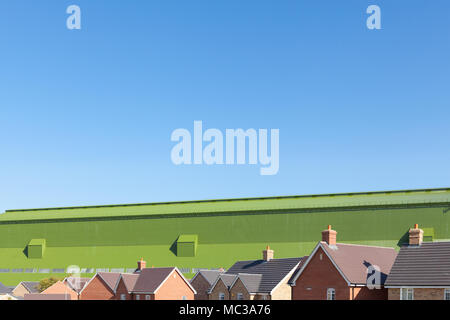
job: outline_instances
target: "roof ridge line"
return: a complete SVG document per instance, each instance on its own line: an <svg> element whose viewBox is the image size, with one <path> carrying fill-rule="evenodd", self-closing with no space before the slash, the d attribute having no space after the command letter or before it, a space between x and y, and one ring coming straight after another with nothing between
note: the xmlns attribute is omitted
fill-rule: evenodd
<svg viewBox="0 0 450 320"><path fill-rule="evenodd" d="M296 195L274 196L258 197L236 198L211 199L199 200L171 201L143 203L119 204L112 204L85 206L50 207L46 208L15 209L5 210L5 213L10 212L21 212L44 211L60 210L83 209L108 208L117 207L148 206L179 204L212 203L217 202L244 201L272 200L308 198L312 198L342 196L372 195L387 194L408 193L431 192L450 191L450 187L442 188L414 189L408 189L375 191L355 192L334 193L314 194Z"/></svg>

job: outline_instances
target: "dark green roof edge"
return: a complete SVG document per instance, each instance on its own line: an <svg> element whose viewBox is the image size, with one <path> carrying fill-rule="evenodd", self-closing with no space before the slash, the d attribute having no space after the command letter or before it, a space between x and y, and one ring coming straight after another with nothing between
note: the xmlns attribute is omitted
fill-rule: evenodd
<svg viewBox="0 0 450 320"><path fill-rule="evenodd" d="M5 210L5 213L10 212L23 212L44 211L59 210L82 209L108 208L125 207L148 206L166 205L185 204L207 203L222 202L245 201L274 200L312 198L347 196L370 195L407 193L428 192L450 191L450 188L429 188L427 189L409 189L399 190L381 191L361 192L339 193L315 194L304 195L282 196L261 197L245 198L229 198L221 199L199 200L177 201L146 203L122 204L104 205L82 206L55 207L45 208L15 209Z"/></svg>

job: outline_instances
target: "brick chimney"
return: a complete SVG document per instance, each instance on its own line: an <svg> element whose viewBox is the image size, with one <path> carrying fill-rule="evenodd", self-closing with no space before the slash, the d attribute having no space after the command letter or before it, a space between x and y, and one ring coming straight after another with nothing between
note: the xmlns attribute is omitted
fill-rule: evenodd
<svg viewBox="0 0 450 320"><path fill-rule="evenodd" d="M328 225L328 227L326 230L322 231L322 241L326 242L329 246L335 246L336 244L336 239L337 233L336 231L331 229L331 225Z"/></svg>
<svg viewBox="0 0 450 320"><path fill-rule="evenodd" d="M418 224L415 224L414 229L410 229L409 232L409 245L416 245L418 246L422 244L423 240L423 235L424 231L421 229L419 229Z"/></svg>
<svg viewBox="0 0 450 320"><path fill-rule="evenodd" d="M146 261L143 260L143 258L141 258L140 261L137 262L138 267L138 271L140 271L145 268L146 268Z"/></svg>
<svg viewBox="0 0 450 320"><path fill-rule="evenodd" d="M265 261L269 261L273 259L274 257L274 251L269 248L271 247L267 246L266 250L264 250L262 251L263 255L263 260Z"/></svg>

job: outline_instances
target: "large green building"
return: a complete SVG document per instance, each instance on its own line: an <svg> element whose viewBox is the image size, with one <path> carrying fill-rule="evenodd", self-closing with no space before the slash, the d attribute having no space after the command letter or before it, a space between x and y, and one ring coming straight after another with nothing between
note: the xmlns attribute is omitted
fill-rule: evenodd
<svg viewBox="0 0 450 320"><path fill-rule="evenodd" d="M22 280L35 280L52 276L60 276L69 265L79 265L83 273L92 274L98 269L121 270L134 268L138 259L142 257L147 261L147 266L177 266L187 273L192 273L192 268L227 268L237 260L259 258L263 249L268 245L275 250L276 258L307 256L321 237L321 231L331 224L338 233L338 242L342 242L398 247L405 240L408 230L417 222L424 231L426 241L450 240L450 189L417 190L260 198L142 204L15 210L8 210L0 216L0 281L7 285L13 285Z"/></svg>

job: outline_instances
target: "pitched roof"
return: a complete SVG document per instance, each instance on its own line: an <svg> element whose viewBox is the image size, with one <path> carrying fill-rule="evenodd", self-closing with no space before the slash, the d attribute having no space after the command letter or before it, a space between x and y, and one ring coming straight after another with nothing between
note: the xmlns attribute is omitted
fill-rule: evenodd
<svg viewBox="0 0 450 320"><path fill-rule="evenodd" d="M23 281L19 284L21 284L31 293L40 293L38 286L39 286L39 282L25 281Z"/></svg>
<svg viewBox="0 0 450 320"><path fill-rule="evenodd" d="M200 270L196 276L198 275L202 275L210 285L213 285L219 276L220 275L224 273L224 271L212 270ZM194 278L190 281L192 282L192 281Z"/></svg>
<svg viewBox="0 0 450 320"><path fill-rule="evenodd" d="M208 290L208 293L211 293L214 289L219 281L222 281L227 288L228 290L231 286L236 281L237 275L235 274L227 274L223 273L219 275L214 282L210 287Z"/></svg>
<svg viewBox="0 0 450 320"><path fill-rule="evenodd" d="M320 208L354 208L380 206L396 206L432 204L448 204L450 200L450 189L446 188L436 189L406 190L349 193L293 196L275 197L249 198L175 202L112 205L56 208L6 210L4 214L0 214L0 222L7 221L37 220L86 219L95 217L154 216L193 214L220 214L224 212L252 212L288 210L310 210Z"/></svg>
<svg viewBox="0 0 450 320"><path fill-rule="evenodd" d="M418 246L412 246L406 245L401 248L385 284L385 286L450 286L450 242L425 242Z"/></svg>
<svg viewBox="0 0 450 320"><path fill-rule="evenodd" d="M78 277L80 278L74 277L67 277L64 281L64 283L68 285L68 286L79 294L86 284L88 283L91 278L86 278Z"/></svg>
<svg viewBox="0 0 450 320"><path fill-rule="evenodd" d="M288 283L292 285L294 283L298 276L297 276L300 272L303 266L306 262L308 260L309 256L304 256L293 274L288 282Z"/></svg>
<svg viewBox="0 0 450 320"><path fill-rule="evenodd" d="M75 292L75 290L74 290L61 281L58 281L40 293L43 294L65 294L71 292Z"/></svg>
<svg viewBox="0 0 450 320"><path fill-rule="evenodd" d="M104 272L101 272L97 273L104 281L111 290L114 291L117 283L119 279L121 274L120 273Z"/></svg>
<svg viewBox="0 0 450 320"><path fill-rule="evenodd" d="M121 276L125 285L125 286L128 291L129 292L133 291L136 283L140 275L141 274L122 274Z"/></svg>
<svg viewBox="0 0 450 320"><path fill-rule="evenodd" d="M137 280L134 287L133 292L140 293L154 293L165 280L175 269L174 267L168 267L166 268L146 268L141 271Z"/></svg>
<svg viewBox="0 0 450 320"><path fill-rule="evenodd" d="M315 254L318 248L322 248L347 281L351 284L361 284L366 285L368 275L367 271L369 266L378 266L381 273L381 285L383 285L389 273L397 255L397 252L392 248L372 246L338 243L334 246L329 246L326 242L320 241L313 252L301 269L289 282L293 285L306 267L309 261Z"/></svg>
<svg viewBox="0 0 450 320"><path fill-rule="evenodd" d="M249 293L253 293L264 292L261 289L262 278L263 278L262 274L238 274L237 277L236 282L239 278Z"/></svg>
<svg viewBox="0 0 450 320"><path fill-rule="evenodd" d="M234 264L225 274L258 274L262 275L259 292L264 293L269 293L292 271L297 268L297 267L303 258L288 258L284 259L273 259L269 261L261 260L239 261Z"/></svg>
<svg viewBox="0 0 450 320"><path fill-rule="evenodd" d="M8 294L12 292L12 289L4 285L0 282L0 294Z"/></svg>

